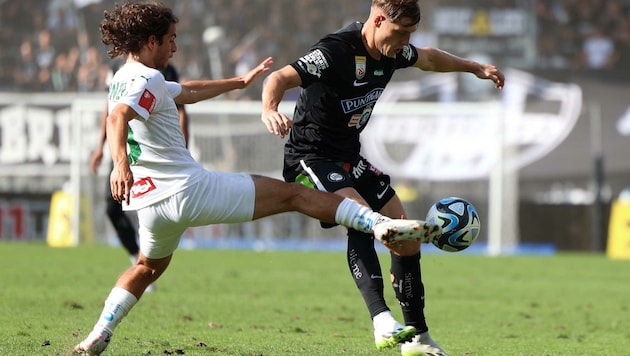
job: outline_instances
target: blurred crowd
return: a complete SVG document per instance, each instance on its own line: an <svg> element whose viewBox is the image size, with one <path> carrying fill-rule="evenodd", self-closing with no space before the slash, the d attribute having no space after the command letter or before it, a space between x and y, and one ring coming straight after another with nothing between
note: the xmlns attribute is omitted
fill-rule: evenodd
<svg viewBox="0 0 630 356"><path fill-rule="evenodd" d="M371 0L173 0L163 2L173 7L175 13L180 19L177 38L178 50L172 60L183 80L202 77L226 77L240 74L267 56L273 56L278 66L293 61L320 37L354 20L366 20ZM122 1L104 0L0 0L0 91L77 92L103 91L111 63L99 38L98 26L104 10L113 8L114 4ZM537 59L533 66L537 68L568 69L627 69L630 65L630 0L522 0L535 12L537 28ZM254 86L246 92L233 92L234 99L259 99L260 88ZM440 3L435 0L425 0L422 4L425 17L422 24L430 22L430 13L426 10ZM431 26L423 25L420 31L429 31Z"/></svg>
<svg viewBox="0 0 630 356"><path fill-rule="evenodd" d="M537 61L536 66L540 68L602 70L611 69L630 70L630 0L538 0L534 2L537 22Z"/></svg>

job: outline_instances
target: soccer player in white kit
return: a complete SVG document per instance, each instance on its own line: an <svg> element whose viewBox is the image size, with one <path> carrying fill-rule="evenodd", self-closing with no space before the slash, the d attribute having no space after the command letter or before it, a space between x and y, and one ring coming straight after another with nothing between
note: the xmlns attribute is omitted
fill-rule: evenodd
<svg viewBox="0 0 630 356"><path fill-rule="evenodd" d="M245 88L262 74L269 71L273 59L267 58L245 75L228 79L191 81L180 83L166 81L158 69L164 68L177 48L175 43L177 19L170 9L160 4L143 4L127 2L104 14L100 27L103 42L111 48L108 53L112 58L125 54L128 60L113 77L108 96L107 139L114 166L110 178L112 197L123 205L124 210L136 210L138 214L140 251L137 262L121 275L107 298L101 314L89 335L73 349L74 353L82 355L99 355L106 349L117 325L137 302L147 287L165 271L186 228L211 224L244 222L288 211L296 211L326 222L335 223L373 234L386 245L403 240L430 241L441 233L441 227L417 220L390 219L352 200L331 193L321 192L296 183L288 183L272 178L244 173L228 173L208 171L195 161L187 149L180 126L176 104L189 104L214 97L231 90Z"/></svg>

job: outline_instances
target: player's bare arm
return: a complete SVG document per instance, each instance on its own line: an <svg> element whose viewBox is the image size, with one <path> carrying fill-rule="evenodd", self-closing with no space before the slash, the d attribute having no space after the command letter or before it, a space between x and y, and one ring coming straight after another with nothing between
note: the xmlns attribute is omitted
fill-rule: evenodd
<svg viewBox="0 0 630 356"><path fill-rule="evenodd" d="M263 107L261 119L266 126L269 132L283 138L287 135L292 126L292 120L282 113L278 112L278 107L284 95L287 90L301 85L301 79L293 67L287 65L269 75L264 85L262 95L262 101Z"/></svg>
<svg viewBox="0 0 630 356"><path fill-rule="evenodd" d="M215 97L232 90L239 89L243 89L247 87L261 75L269 71L270 67L273 63L273 59L269 56L254 68L244 75L227 79L211 80L200 80L188 81L181 84L182 88L182 92L174 99L177 104L190 104Z"/></svg>
<svg viewBox="0 0 630 356"><path fill-rule="evenodd" d="M133 184L133 176L130 169L127 157L127 148L126 144L128 129L128 122L139 115L129 106L125 104L117 104L107 118L106 129L107 140L110 152L113 162L113 169L110 175L110 184L113 199L119 202L125 201L128 205L130 197L130 190Z"/></svg>
<svg viewBox="0 0 630 356"><path fill-rule="evenodd" d="M469 72L481 79L487 79L492 80L496 88L501 89L504 85L504 75L496 66L492 65L479 63L466 58L462 58L442 50L430 47L424 47L422 48L417 48L418 58L414 66L425 71L444 72Z"/></svg>

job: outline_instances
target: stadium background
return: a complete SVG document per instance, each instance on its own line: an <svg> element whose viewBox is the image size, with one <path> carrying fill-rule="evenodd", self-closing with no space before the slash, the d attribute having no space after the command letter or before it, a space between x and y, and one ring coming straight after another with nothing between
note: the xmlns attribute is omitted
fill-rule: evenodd
<svg viewBox="0 0 630 356"><path fill-rule="evenodd" d="M623 0L546 0L421 1L424 18L413 44L436 46L462 56L479 56L505 68L514 68L534 75L537 80L576 84L583 92L579 117L562 142L545 156L517 169L517 238L523 243L549 243L561 250L604 250L609 216L613 202L625 191L630 168L627 160L630 81L630 2ZM91 152L109 64L97 30L104 9L112 8L114 1L66 0L3 0L0 5L0 238L11 240L45 240L48 233L51 194L68 186L72 156L84 160L81 192L87 196L95 241L114 241L102 207L107 172L104 167L95 178L89 174L86 159ZM188 1L167 1L178 16L178 51L172 61L180 72L181 79L234 76L270 54L279 65L293 61L321 36L355 20L365 20L369 11L370 0L267 0L192 0ZM243 170L280 176L282 141L265 133L253 104L260 98L260 82L245 91L231 93L220 99L236 104L223 106L226 113L210 113L197 106L189 106L192 122L193 152L203 163L221 170ZM343 229L321 230L317 222L292 213L249 224L210 227L191 232L192 239L217 245L237 236L255 246L272 246L276 240L303 237L315 244L327 237L343 237ZM394 176L394 183L404 195L411 214L422 215L433 201L447 195L465 196L475 203L483 217L488 215L489 176L467 179L435 180ZM65 134L73 129L69 107L78 99L82 100L80 145ZM482 101L495 94L462 85L457 86L455 101ZM431 74L401 71L394 81L425 83ZM428 94L417 101L440 102L440 95ZM448 136L436 149L449 150ZM285 96L288 103L295 98L296 91ZM528 101L533 111L541 106ZM240 107L239 114L228 113Z"/></svg>

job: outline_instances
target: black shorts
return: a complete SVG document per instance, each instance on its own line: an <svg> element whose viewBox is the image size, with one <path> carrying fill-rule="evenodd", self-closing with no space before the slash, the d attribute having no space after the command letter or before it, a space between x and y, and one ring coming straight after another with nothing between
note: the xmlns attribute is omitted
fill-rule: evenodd
<svg viewBox="0 0 630 356"><path fill-rule="evenodd" d="M396 194L393 188L390 184L390 177L373 166L365 159L361 157L359 160L353 163L344 162L316 161L307 162L301 161L301 164L284 170L284 177L287 182L298 182L310 187L323 191L334 192L340 189L348 187L352 187L358 192L374 211L378 211Z"/></svg>

